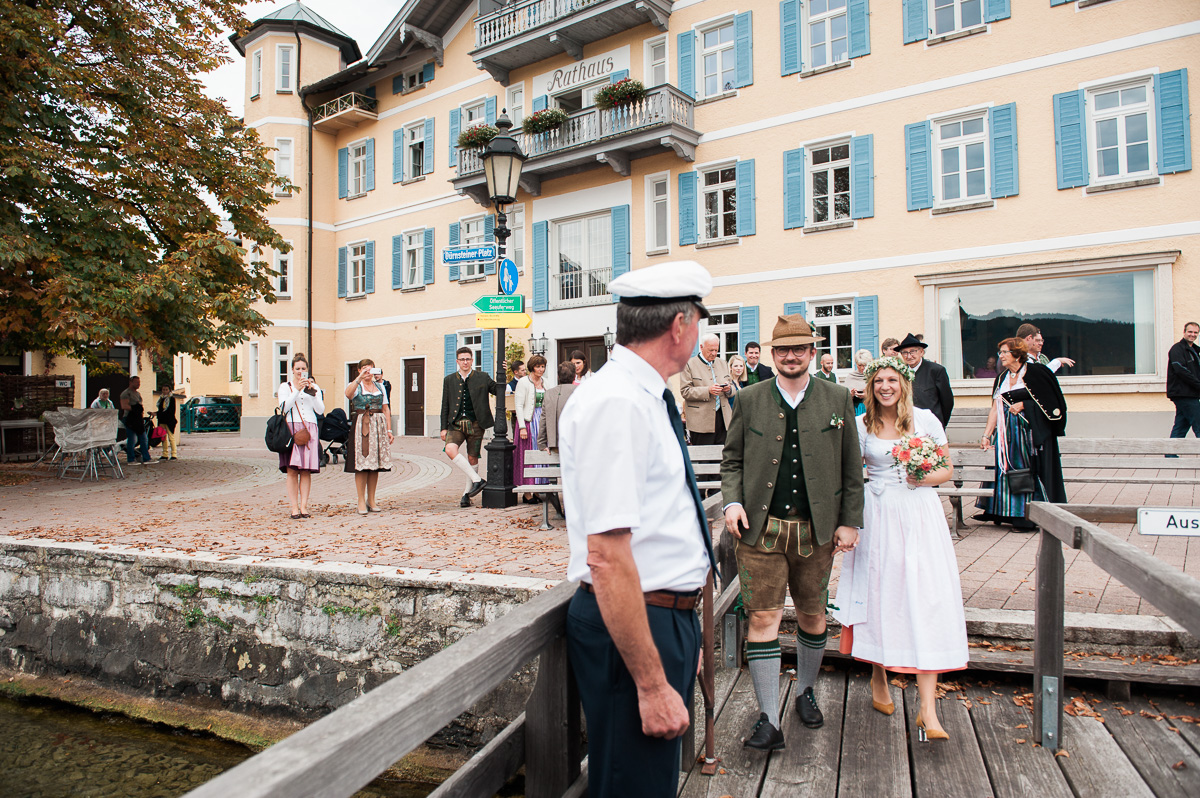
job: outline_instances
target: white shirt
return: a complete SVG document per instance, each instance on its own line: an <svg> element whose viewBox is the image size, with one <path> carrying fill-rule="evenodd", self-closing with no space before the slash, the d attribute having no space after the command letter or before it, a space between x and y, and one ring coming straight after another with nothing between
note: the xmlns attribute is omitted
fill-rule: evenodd
<svg viewBox="0 0 1200 798"><path fill-rule="evenodd" d="M289 382L280 383L278 391L279 404L288 420L294 422L298 419L310 423L317 423L317 414L323 414L325 410L323 399L323 391L319 389L315 396L299 390L294 390Z"/></svg>
<svg viewBox="0 0 1200 798"><path fill-rule="evenodd" d="M703 586L709 570L709 558L699 526L695 504L687 484L685 462L663 398L666 384L658 372L634 352L618 344L604 368L575 389L560 418L558 431L570 554L567 578L571 581L592 581L587 561L589 535L627 528L631 530L631 547L643 591L667 590L688 591Z"/></svg>

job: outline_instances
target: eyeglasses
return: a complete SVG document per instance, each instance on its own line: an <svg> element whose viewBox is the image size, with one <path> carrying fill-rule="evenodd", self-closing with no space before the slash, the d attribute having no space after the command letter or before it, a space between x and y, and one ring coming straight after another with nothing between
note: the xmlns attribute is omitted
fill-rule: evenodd
<svg viewBox="0 0 1200 798"><path fill-rule="evenodd" d="M803 345L799 346L778 346L772 347L773 351L783 357L792 356L799 357L806 353L810 350L810 345Z"/></svg>

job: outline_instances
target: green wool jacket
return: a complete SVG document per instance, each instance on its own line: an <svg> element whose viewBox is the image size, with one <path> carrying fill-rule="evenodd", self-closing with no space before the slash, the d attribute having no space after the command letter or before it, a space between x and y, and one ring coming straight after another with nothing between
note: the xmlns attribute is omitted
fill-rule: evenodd
<svg viewBox="0 0 1200 798"><path fill-rule="evenodd" d="M811 378L804 398L796 410L805 483L816 542L827 544L838 526L862 527L864 494L862 458L851 396L845 387ZM784 444L785 416L773 395L775 378L746 387L739 392L723 451L721 478L723 503L741 502L749 521L749 533L743 532L742 542L754 546L765 529Z"/></svg>

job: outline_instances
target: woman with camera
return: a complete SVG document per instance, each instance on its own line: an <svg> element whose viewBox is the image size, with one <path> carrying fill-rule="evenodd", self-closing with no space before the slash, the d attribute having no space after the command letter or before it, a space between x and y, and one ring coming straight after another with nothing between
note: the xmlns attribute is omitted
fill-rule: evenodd
<svg viewBox="0 0 1200 798"><path fill-rule="evenodd" d="M280 453L279 470L287 474L287 489L292 519L309 518L308 503L312 474L320 472L318 429L318 416L324 412L323 392L309 374L309 365L304 354L298 353L292 358L292 378L280 384L277 394L279 404L293 437L293 445L288 453Z"/></svg>
<svg viewBox="0 0 1200 798"><path fill-rule="evenodd" d="M389 397L382 381L382 369L376 367L373 360L365 358L359 362L359 376L344 389L351 406L351 427L345 464L345 473L354 473L358 504L358 513L364 516L371 512L382 512L376 502L376 490L380 471L391 471L390 447L394 439L391 429Z"/></svg>

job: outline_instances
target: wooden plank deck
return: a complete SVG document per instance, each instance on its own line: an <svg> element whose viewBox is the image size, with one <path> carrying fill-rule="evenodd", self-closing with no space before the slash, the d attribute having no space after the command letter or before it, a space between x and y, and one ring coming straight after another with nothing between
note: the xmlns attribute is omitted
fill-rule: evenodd
<svg viewBox="0 0 1200 798"><path fill-rule="evenodd" d="M788 748L767 754L744 748L742 744L759 712L747 671L718 671L716 736L717 775L703 776L699 762L680 778L679 798L865 798L938 798L951 795L966 798L1023 798L1032 794L1045 798L1200 796L1200 691L1188 687L1157 688L1115 701L1068 687L1066 698L1072 707L1064 717L1063 749L1056 754L1033 743L1032 695L1024 680L992 681L992 674L951 675L937 709L950 741L919 743L916 733L917 694L914 680L893 674L892 696L898 709L889 717L872 710L868 670L863 666L827 667L815 688L826 721L823 729L803 728L792 706L795 700L793 676L781 674L781 717Z"/></svg>

